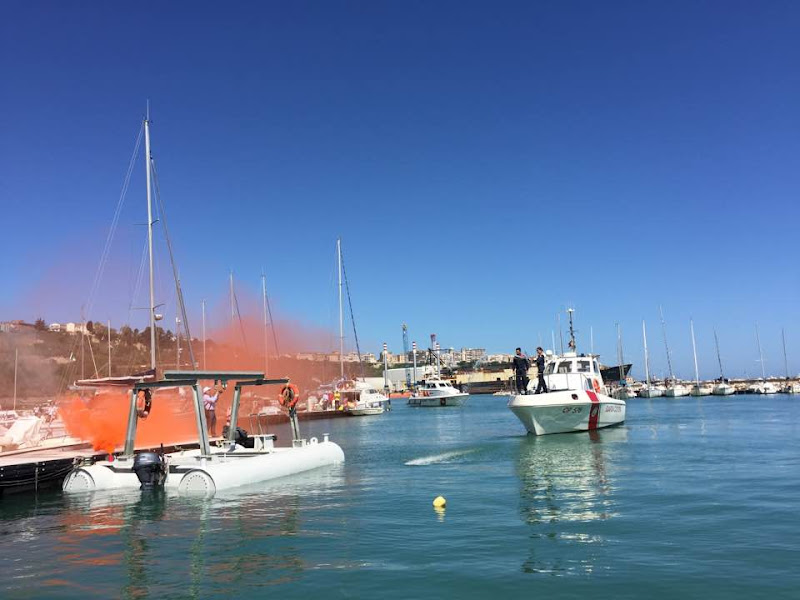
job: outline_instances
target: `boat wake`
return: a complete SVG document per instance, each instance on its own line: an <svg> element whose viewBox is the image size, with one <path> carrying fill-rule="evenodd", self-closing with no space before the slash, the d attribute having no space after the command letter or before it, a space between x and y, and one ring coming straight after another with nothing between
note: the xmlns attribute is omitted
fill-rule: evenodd
<svg viewBox="0 0 800 600"><path fill-rule="evenodd" d="M457 457L463 456L476 451L476 449L468 449L466 450L452 451L410 460L404 463L407 466L424 466L441 463L448 462Z"/></svg>

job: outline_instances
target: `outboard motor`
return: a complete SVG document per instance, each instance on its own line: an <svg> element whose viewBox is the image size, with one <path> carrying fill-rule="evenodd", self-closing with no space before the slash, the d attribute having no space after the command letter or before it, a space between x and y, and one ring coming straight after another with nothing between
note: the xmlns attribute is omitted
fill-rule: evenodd
<svg viewBox="0 0 800 600"><path fill-rule="evenodd" d="M141 483L140 490L153 489L163 487L167 473L166 463L162 455L156 452L141 452L135 455L132 469Z"/></svg>

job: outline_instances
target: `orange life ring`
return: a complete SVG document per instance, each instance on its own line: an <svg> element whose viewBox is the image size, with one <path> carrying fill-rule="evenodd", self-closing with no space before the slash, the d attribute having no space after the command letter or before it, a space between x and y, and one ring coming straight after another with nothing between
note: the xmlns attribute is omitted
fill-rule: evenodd
<svg viewBox="0 0 800 600"><path fill-rule="evenodd" d="M281 389L279 395L279 401L280 405L289 409L293 409L299 401L299 390L297 386L293 384L285 384Z"/></svg>
<svg viewBox="0 0 800 600"><path fill-rule="evenodd" d="M597 379L593 379L593 384L594 390L596 393L600 393L600 385Z"/></svg>

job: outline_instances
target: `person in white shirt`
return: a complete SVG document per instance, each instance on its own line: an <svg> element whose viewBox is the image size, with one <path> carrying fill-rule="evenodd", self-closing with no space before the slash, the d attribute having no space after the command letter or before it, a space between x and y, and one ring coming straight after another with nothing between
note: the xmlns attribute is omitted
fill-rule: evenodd
<svg viewBox="0 0 800 600"><path fill-rule="evenodd" d="M216 405L219 398L219 391L208 386L203 389L203 400L206 419L209 430L209 434L212 438L216 436Z"/></svg>

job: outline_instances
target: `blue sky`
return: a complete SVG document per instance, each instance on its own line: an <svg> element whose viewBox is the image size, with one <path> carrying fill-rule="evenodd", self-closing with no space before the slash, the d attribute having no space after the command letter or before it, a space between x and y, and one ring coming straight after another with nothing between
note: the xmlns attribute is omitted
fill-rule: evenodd
<svg viewBox="0 0 800 600"><path fill-rule="evenodd" d="M231 268L244 295L258 296L260 271L265 267L276 314L315 327L335 327L334 254L336 236L342 236L358 329L367 350L378 352L382 341L399 350L403 321L420 345L435 331L444 346L478 346L500 352L549 340L559 311L574 304L584 350L592 327L596 350L614 362L617 321L622 325L627 359L641 364L641 319L647 319L655 372L666 371L657 308L663 304L676 371L687 378L692 371L689 319L694 318L702 375L716 375L712 328L717 327L728 372L734 375L758 372L755 323L759 323L768 372L783 373L780 328L786 329L791 371L800 372L800 286L797 241L800 188L800 45L797 40L800 4L729 2L385 2L145 3L137 4L4 2L0 8L1 93L0 186L4 209L1 318L77 320L87 299L148 97L152 103L153 151L192 320L198 322L202 297L223 307ZM146 321L142 311L129 311L144 238L144 173L139 158L108 267L89 319ZM174 316L174 296L161 252L158 298Z"/></svg>

